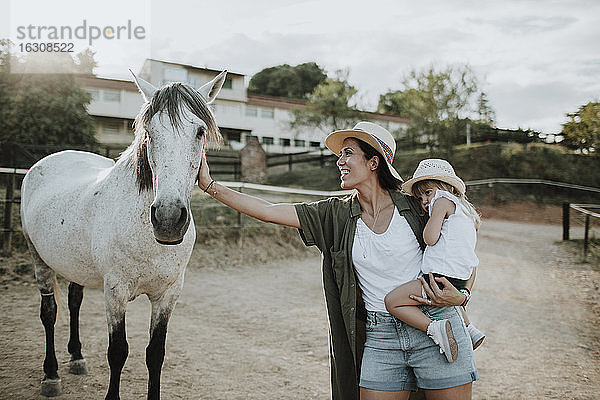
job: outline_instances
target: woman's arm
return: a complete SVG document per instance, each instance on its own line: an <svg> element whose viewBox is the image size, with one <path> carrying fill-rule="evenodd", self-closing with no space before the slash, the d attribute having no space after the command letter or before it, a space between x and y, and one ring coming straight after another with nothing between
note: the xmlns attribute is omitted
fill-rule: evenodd
<svg viewBox="0 0 600 400"><path fill-rule="evenodd" d="M419 278L428 298L424 298L417 296L411 295L410 298L422 304L440 307L449 306L461 306L465 300L467 296L463 293L457 290L445 277L439 278L434 278L430 272L429 277L431 282L436 281L442 284L443 289L440 289L438 285L429 285L422 276Z"/></svg>
<svg viewBox="0 0 600 400"><path fill-rule="evenodd" d="M274 204L270 203L262 199L230 189L213 181L210 176L209 168L204 154L202 160L201 167L198 176L198 185L201 190L205 191L218 201L232 208L245 214L263 221L297 228L301 227L295 208L292 204L284 204L286 203Z"/></svg>

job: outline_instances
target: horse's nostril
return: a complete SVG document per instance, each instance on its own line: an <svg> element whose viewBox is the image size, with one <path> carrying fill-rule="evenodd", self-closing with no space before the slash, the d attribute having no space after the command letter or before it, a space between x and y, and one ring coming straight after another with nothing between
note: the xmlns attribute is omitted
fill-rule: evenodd
<svg viewBox="0 0 600 400"><path fill-rule="evenodd" d="M153 204L151 207L151 222L153 225L157 225L158 222L156 218L156 208Z"/></svg>
<svg viewBox="0 0 600 400"><path fill-rule="evenodd" d="M180 227L184 225L187 219L187 210L185 207L181 207L180 212L181 212L180 217L177 223L177 226Z"/></svg>

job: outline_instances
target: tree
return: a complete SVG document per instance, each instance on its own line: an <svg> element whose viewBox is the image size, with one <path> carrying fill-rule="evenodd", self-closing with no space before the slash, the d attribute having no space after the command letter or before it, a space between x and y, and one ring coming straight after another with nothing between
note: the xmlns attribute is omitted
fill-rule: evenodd
<svg viewBox="0 0 600 400"><path fill-rule="evenodd" d="M357 109L353 101L358 91L356 88L349 84L347 80L348 76L348 71L336 71L336 78L328 78L318 85L308 99L306 106L302 107L297 107L291 110L292 118L290 121L290 127L295 130L305 127L311 127L320 129L324 134L354 125L359 120L364 119L364 113Z"/></svg>
<svg viewBox="0 0 600 400"><path fill-rule="evenodd" d="M78 86L72 74L46 74L17 72L30 70L27 65L34 59L28 57L16 58L10 55L9 49L10 43L1 40L0 47L0 157L2 166L27 167L45 155L60 148L74 147L91 149L97 145L93 121L86 108L92 97ZM56 62L61 65L66 62L62 58ZM74 66L72 58L70 63Z"/></svg>
<svg viewBox="0 0 600 400"><path fill-rule="evenodd" d="M563 142L567 147L579 150L583 153L592 153L597 151L600 147L600 102L590 102L582 106L574 113L567 113L566 115L569 119L566 123L562 124L563 129L562 133L565 138Z"/></svg>
<svg viewBox="0 0 600 400"><path fill-rule="evenodd" d="M94 57L95 53L88 48L81 52L76 55L76 66L77 72L81 74L94 75L93 71L98 65Z"/></svg>
<svg viewBox="0 0 600 400"><path fill-rule="evenodd" d="M313 62L298 65L293 67L287 64L266 68L254 75L250 80L248 90L249 93L291 98L304 99L314 90L317 85L324 81L327 76L322 68Z"/></svg>
<svg viewBox="0 0 600 400"><path fill-rule="evenodd" d="M439 70L432 66L424 70L419 71L413 70L404 77L401 90L390 91L380 96L378 111L397 114L409 118L409 126L406 133L408 141L414 144L423 142L430 148L441 147L448 150L454 145L460 142L465 135L464 121L468 119L493 125L494 113L490 106L486 94L479 89L478 79L468 65L464 66L449 66Z"/></svg>

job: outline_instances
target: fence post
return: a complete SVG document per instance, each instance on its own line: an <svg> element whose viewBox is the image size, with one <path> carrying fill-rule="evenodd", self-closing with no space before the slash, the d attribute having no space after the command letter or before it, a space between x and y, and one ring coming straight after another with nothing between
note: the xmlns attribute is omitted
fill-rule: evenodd
<svg viewBox="0 0 600 400"><path fill-rule="evenodd" d="M291 152L288 156L288 170L291 171L292 171L293 159L292 161L292 156Z"/></svg>
<svg viewBox="0 0 600 400"><path fill-rule="evenodd" d="M563 239L561 240L569 240L570 217L570 203L566 202L563 202L562 221L563 219Z"/></svg>
<svg viewBox="0 0 600 400"><path fill-rule="evenodd" d="M243 247L243 215L242 213L238 211L238 226L239 230L238 237L238 245L239 247ZM243 188L241 187L240 187L238 192L242 193Z"/></svg>
<svg viewBox="0 0 600 400"><path fill-rule="evenodd" d="M2 252L7 255L10 255L11 251L12 243L12 213L14 193L14 188L16 172L7 177L7 184L5 197L4 218L3 231L4 229L3 247Z"/></svg>
<svg viewBox="0 0 600 400"><path fill-rule="evenodd" d="M590 215L586 214L585 224L584 243L583 252L583 256L584 260L586 259L588 251L589 241L589 235L590 219Z"/></svg>
<svg viewBox="0 0 600 400"><path fill-rule="evenodd" d="M234 169L234 180L236 180L237 181L241 179L241 163L239 159L236 161L235 161L233 165Z"/></svg>

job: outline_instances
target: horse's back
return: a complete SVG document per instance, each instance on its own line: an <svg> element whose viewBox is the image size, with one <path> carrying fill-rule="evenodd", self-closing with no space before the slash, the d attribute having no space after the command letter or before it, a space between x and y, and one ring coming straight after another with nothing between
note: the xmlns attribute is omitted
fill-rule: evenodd
<svg viewBox="0 0 600 400"><path fill-rule="evenodd" d="M63 151L45 157L32 166L24 178L21 193L21 214L23 230L43 259L49 264L58 264L52 260L59 258L73 264L90 264L89 233L89 226L94 208L93 199L94 188L111 169L115 164L113 160L91 153L76 151Z"/></svg>
<svg viewBox="0 0 600 400"><path fill-rule="evenodd" d="M108 169L114 165L115 161L92 153L68 150L50 155L40 160L30 168L23 181L22 188L22 199L25 208L29 203L40 198L52 198L56 194L64 195L74 190L79 191L87 185L93 184Z"/></svg>

